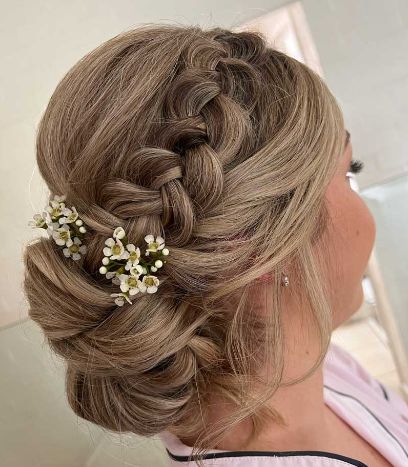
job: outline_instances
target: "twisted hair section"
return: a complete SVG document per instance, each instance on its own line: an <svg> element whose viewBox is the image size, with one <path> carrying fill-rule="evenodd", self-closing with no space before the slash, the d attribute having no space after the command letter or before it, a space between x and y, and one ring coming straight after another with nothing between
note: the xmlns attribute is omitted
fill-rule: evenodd
<svg viewBox="0 0 408 467"><path fill-rule="evenodd" d="M74 413L110 430L153 436L167 429L183 438L200 434L194 449L198 454L221 439L222 434L244 418L251 417L256 436L266 415L283 424L280 414L263 406L281 384L283 364L280 294L280 273L291 260L299 265L299 280L308 284L313 313L322 340L322 359L330 337L329 307L310 246L324 231L327 218L323 197L343 149L343 117L335 99L319 76L297 60L269 47L261 34L214 28L206 30L193 26L147 24L113 37L83 57L62 78L51 97L39 124L36 145L37 164L51 194L64 193L88 227L84 241L89 249L80 262L68 262L51 240L43 238L28 245L24 253L25 285L30 317L40 325L52 349L67 360L66 393ZM117 308L111 301L112 284L98 273L105 240L117 226L122 226L133 244L141 244L146 233L163 236L171 253L163 270L159 291ZM234 415L209 432L206 427L209 400L217 393L238 407ZM266 364L272 368L272 378L258 394L254 385L262 383L256 372ZM275 282L255 292L254 283L264 272L275 272ZM258 313L253 295L261 295L268 313Z"/></svg>

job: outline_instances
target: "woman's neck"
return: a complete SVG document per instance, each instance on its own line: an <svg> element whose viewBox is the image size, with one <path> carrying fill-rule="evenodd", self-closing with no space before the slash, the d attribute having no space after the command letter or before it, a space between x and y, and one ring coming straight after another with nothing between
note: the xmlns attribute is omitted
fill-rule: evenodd
<svg viewBox="0 0 408 467"><path fill-rule="evenodd" d="M212 449L231 450L318 450L328 441L330 422L333 416L324 401L323 384L323 362L315 372L305 380L289 386L279 387L268 403L284 417L287 426L280 425L272 421L267 423L258 437L249 444L245 444L251 429L251 421L247 419L237 425ZM285 365L283 381L296 379L303 375L312 367L318 356L319 352L318 340L313 336L313 331L305 331L304 322L293 320L293 314L290 320L283 319L283 324L285 331ZM212 424L230 413L220 399L215 396L210 402L209 420L206 426L210 433ZM185 445L192 446L196 438L192 437L180 439Z"/></svg>

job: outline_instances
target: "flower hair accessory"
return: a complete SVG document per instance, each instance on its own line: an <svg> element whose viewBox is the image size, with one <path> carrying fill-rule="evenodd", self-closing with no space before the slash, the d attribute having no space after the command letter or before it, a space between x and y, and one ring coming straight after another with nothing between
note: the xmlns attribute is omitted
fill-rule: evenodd
<svg viewBox="0 0 408 467"><path fill-rule="evenodd" d="M32 221L29 221L28 225L34 228L42 228L48 231L49 236L53 238L56 244L63 247L63 252L66 257L70 257L74 260L79 260L82 254L86 253L87 249L82 243L83 236L87 231L74 206L70 209L65 206L65 201L66 197L62 195L55 195L46 207L42 214L35 214Z"/></svg>
<svg viewBox="0 0 408 467"><path fill-rule="evenodd" d="M153 274L166 262L164 258L169 254L169 249L165 247L164 239L160 236L155 237L151 234L144 236L147 245L144 252L145 259L142 257L140 249L127 241L126 234L122 227L118 227L113 231L113 236L105 241L104 254L99 272L103 274L115 284L120 286L121 292L111 294L118 306L123 306L126 301L132 304L130 297L140 292L156 293L160 280ZM57 245L63 247L63 252L66 257L70 257L74 260L79 260L87 251L87 247L82 244L82 239L87 230L75 207L67 208L65 204L66 195L55 195L41 214L35 214L28 224L34 228L44 228L54 240Z"/></svg>
<svg viewBox="0 0 408 467"><path fill-rule="evenodd" d="M140 248L131 243L128 243L125 231L122 227L117 227L114 231L112 236L105 241L105 246L103 250L104 255L99 272L104 275L115 284L120 286L121 292L111 294L115 299L115 303L119 306L123 306L126 301L131 304L130 296L136 295L140 292L155 293L160 282L156 276L151 274L161 268L165 262L164 257L169 254L169 249L165 247L164 239L160 236L155 237L151 234L145 236L144 239L147 244L144 254L145 258L142 257Z"/></svg>

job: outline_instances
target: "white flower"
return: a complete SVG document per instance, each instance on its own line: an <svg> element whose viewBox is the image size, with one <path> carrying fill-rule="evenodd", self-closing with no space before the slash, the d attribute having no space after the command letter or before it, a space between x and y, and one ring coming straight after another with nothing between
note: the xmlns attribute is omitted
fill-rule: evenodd
<svg viewBox="0 0 408 467"><path fill-rule="evenodd" d="M106 278L108 279L112 279L112 283L116 285L120 285L121 282L118 277L116 271L108 271L106 274Z"/></svg>
<svg viewBox="0 0 408 467"><path fill-rule="evenodd" d="M104 247L103 252L106 257L110 257L111 260L118 259L118 260L123 259L128 259L130 253L126 251L124 246L122 242L118 239L116 241L112 238L108 238L104 243L108 246Z"/></svg>
<svg viewBox="0 0 408 467"><path fill-rule="evenodd" d="M137 276L122 274L118 277L120 281L120 289L124 292L129 292L130 295L134 295L138 293L140 290L139 291L139 286L141 283Z"/></svg>
<svg viewBox="0 0 408 467"><path fill-rule="evenodd" d="M53 236L54 231L57 231L60 227L61 226L57 223L56 222L48 224L48 226L47 231L50 236Z"/></svg>
<svg viewBox="0 0 408 467"><path fill-rule="evenodd" d="M132 303L126 293L111 293L113 294L109 294L113 297L118 297L116 298L115 299L115 303L119 306L123 306L124 304L124 300L126 299L131 305Z"/></svg>
<svg viewBox="0 0 408 467"><path fill-rule="evenodd" d="M139 263L139 259L141 255L139 247L134 247L136 246L132 244L128 244L127 243L126 248L129 252L129 256L128 261L125 267L126 270L130 270L131 267L136 265Z"/></svg>
<svg viewBox="0 0 408 467"><path fill-rule="evenodd" d="M61 227L62 226L58 223L60 222L55 222L53 221L50 213L48 212L44 212L44 217L48 226L47 231L50 236L54 237L54 232L58 232L58 231ZM70 228L67 225L68 229Z"/></svg>
<svg viewBox="0 0 408 467"><path fill-rule="evenodd" d="M71 234L68 225L64 224L63 226L57 229L52 231L52 236L57 244L58 245L63 246L67 245L67 243L70 239L71 238Z"/></svg>
<svg viewBox="0 0 408 467"><path fill-rule="evenodd" d="M66 196L64 195L55 195L53 199L56 203L61 203L65 201L66 200Z"/></svg>
<svg viewBox="0 0 408 467"><path fill-rule="evenodd" d="M81 241L78 237L74 237L74 241L70 238L66 243L67 248L63 248L63 252L66 257L71 257L71 255L74 260L78 260L81 258L81 254L85 254L87 250L86 246L81 244L83 243Z"/></svg>
<svg viewBox="0 0 408 467"><path fill-rule="evenodd" d="M147 293L154 293L157 291L159 283L160 283L159 279L155 276L151 275L145 275L142 281L142 286L139 286L139 289L143 292L147 291Z"/></svg>
<svg viewBox="0 0 408 467"><path fill-rule="evenodd" d="M156 252L164 248L164 240L161 236L157 236L155 241L153 234L149 234L144 237L145 241L148 243L148 247L146 250L146 256L149 256L149 252Z"/></svg>
<svg viewBox="0 0 408 467"><path fill-rule="evenodd" d="M50 213L51 217L53 218L57 218L62 215L62 211L66 208L64 203L52 200L51 202L50 200L50 205L46 207L47 212Z"/></svg>
<svg viewBox="0 0 408 467"><path fill-rule="evenodd" d="M139 264L132 266L129 269L129 274L133 276L139 277L142 274L146 274L147 272L146 268L142 266ZM126 266L125 267L126 269Z"/></svg>
<svg viewBox="0 0 408 467"><path fill-rule="evenodd" d="M169 250L168 248L164 248L162 251L162 254L166 256L169 255Z"/></svg>
<svg viewBox="0 0 408 467"><path fill-rule="evenodd" d="M163 262L160 260L156 260L155 263L155 267L157 268L161 268L163 266Z"/></svg>
<svg viewBox="0 0 408 467"><path fill-rule="evenodd" d="M113 238L116 239L120 240L124 238L127 235L122 227L118 227L114 230L113 234Z"/></svg>
<svg viewBox="0 0 408 467"><path fill-rule="evenodd" d="M46 224L46 219L40 214L35 214L33 217L34 220L29 221L29 223L28 224L34 228L38 228L36 227L43 228Z"/></svg>
<svg viewBox="0 0 408 467"><path fill-rule="evenodd" d="M42 213L45 220L47 225L48 225L47 231L52 237L53 231L55 231L61 227L59 223L60 222L53 222L51 215L49 212L46 211Z"/></svg>
<svg viewBox="0 0 408 467"><path fill-rule="evenodd" d="M75 208L76 207L72 206L72 210L68 208L64 208L62 211L63 217L60 217L59 222L61 224L71 223L75 222L78 218L78 213Z"/></svg>

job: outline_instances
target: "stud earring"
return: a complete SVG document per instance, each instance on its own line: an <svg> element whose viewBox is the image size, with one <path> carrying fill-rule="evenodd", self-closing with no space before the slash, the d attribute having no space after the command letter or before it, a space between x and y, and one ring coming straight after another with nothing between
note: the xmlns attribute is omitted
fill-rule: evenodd
<svg viewBox="0 0 408 467"><path fill-rule="evenodd" d="M288 287L289 285L289 279L287 275L285 273L282 280L282 285L285 285L283 286Z"/></svg>

